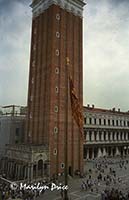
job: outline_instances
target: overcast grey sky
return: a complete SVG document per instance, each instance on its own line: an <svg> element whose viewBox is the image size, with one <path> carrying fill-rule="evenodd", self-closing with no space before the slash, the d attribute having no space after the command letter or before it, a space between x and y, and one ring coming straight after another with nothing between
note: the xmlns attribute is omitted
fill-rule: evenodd
<svg viewBox="0 0 129 200"><path fill-rule="evenodd" d="M96 104L94 106L106 108L119 107L123 110L129 110L129 33L129 0L87 0L87 4L84 10L84 36L83 41L84 50L83 48L84 66L84 105L88 104ZM31 0L0 0L0 73L0 105L11 104L15 104L26 105L27 99L28 80L29 62L30 41L31 29L31 9L29 6Z"/></svg>

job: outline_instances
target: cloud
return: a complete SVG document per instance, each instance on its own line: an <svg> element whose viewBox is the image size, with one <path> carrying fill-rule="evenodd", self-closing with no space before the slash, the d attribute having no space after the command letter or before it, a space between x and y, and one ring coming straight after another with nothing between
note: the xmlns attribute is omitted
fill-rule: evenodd
<svg viewBox="0 0 129 200"><path fill-rule="evenodd" d="M23 1L15 0L11 1L3 0L5 1L0 1L0 42L1 46L0 51L0 81L1 85L0 100L0 104L26 104L27 91L28 83L28 77L29 57L30 39L31 13L31 9L29 9L29 1Z"/></svg>
<svg viewBox="0 0 129 200"><path fill-rule="evenodd" d="M128 57L129 47L129 1L120 1L117 5L116 1L106 0L102 1L90 0L87 4L84 15L84 104L91 103L95 103L96 106L101 107L120 107L124 110L128 110L129 92L129 69L128 71L129 65Z"/></svg>

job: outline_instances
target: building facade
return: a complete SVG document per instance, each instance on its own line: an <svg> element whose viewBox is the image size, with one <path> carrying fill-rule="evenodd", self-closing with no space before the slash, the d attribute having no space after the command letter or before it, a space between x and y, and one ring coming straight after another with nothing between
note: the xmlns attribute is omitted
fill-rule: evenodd
<svg viewBox="0 0 129 200"><path fill-rule="evenodd" d="M82 41L83 31L83 21L82 17L83 13L83 8L85 4L83 0L69 0L71 1L63 0L33 0L32 4L31 4L33 16L32 23L32 36L31 41L30 64L28 98L28 106L25 141L23 145L8 146L6 156L5 167L3 163L3 168L6 168L10 177L11 172L18 174L17 179L21 178L21 169L24 169L22 176L32 180L34 177L42 177L45 173L38 172L43 169L49 177L58 176L58 174L64 173L66 167L68 172L72 176L76 170L83 172L83 142L77 125L74 121L72 117L69 86L68 82L69 74L71 74L81 106L83 106L83 95L82 91L83 85L83 67L82 65L83 61L82 57L83 53L82 51L83 45ZM70 62L69 69L67 65L66 58L69 58ZM15 152L17 152L17 156L15 156ZM67 159L67 166L65 165ZM24 158L25 155L26 161Z"/></svg>
<svg viewBox="0 0 129 200"><path fill-rule="evenodd" d="M5 106L1 108L0 121L0 158L5 154L5 150L6 144L15 144L22 143L24 141L25 129L25 113L22 113L20 110L21 107L20 106L18 111L18 109L16 110L17 105L16 107L15 105L13 109L13 106ZM23 110L23 107L22 108Z"/></svg>
<svg viewBox="0 0 129 200"><path fill-rule="evenodd" d="M85 160L94 159L102 157L106 157L125 156L129 154L129 112L121 112L119 108L117 112L114 107L112 110L108 110L99 108L95 108L94 105L91 108L88 104L88 106L84 107L84 139L85 137L84 144L84 158Z"/></svg>
<svg viewBox="0 0 129 200"><path fill-rule="evenodd" d="M50 175L61 173L64 171L65 161L65 150L68 150L68 170L71 175L76 170L83 171L83 151L82 147L83 141L81 140L78 127L72 118L68 81L69 72L72 76L79 100L82 106L83 93L82 95L82 83L83 81L82 74L82 19L84 0L69 1L65 0L57 1L59 0L34 0L31 6L33 14L32 28L31 52L29 81L28 104L27 129L26 134L26 141L24 142L34 145L48 145L49 151L50 171ZM66 66L66 58L69 57L70 63L70 67ZM68 139L66 145L65 142L66 134Z"/></svg>

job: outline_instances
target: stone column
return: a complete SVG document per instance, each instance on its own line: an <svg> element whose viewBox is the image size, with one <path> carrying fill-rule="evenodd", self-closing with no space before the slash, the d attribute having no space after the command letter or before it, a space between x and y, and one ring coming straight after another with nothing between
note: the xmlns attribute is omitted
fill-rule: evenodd
<svg viewBox="0 0 129 200"><path fill-rule="evenodd" d="M87 159L89 159L89 149L87 147Z"/></svg>
<svg viewBox="0 0 129 200"><path fill-rule="evenodd" d="M86 131L86 141L89 141L89 131Z"/></svg>
<svg viewBox="0 0 129 200"><path fill-rule="evenodd" d="M103 157L106 156L106 148L104 146L103 151Z"/></svg>
<svg viewBox="0 0 129 200"><path fill-rule="evenodd" d="M114 139L116 142L117 138L117 132L115 132L114 135Z"/></svg>
<svg viewBox="0 0 129 200"><path fill-rule="evenodd" d="M101 138L102 141L104 141L104 131L102 131Z"/></svg>
<svg viewBox="0 0 129 200"><path fill-rule="evenodd" d="M113 132L110 132L110 139L112 142L113 138L113 134L112 136Z"/></svg>
<svg viewBox="0 0 129 200"><path fill-rule="evenodd" d="M111 148L111 157L113 157L113 148Z"/></svg>
<svg viewBox="0 0 129 200"><path fill-rule="evenodd" d="M124 132L122 130L122 140L124 140Z"/></svg>
<svg viewBox="0 0 129 200"><path fill-rule="evenodd" d="M118 147L116 147L116 154L114 155L119 156L120 154Z"/></svg>
<svg viewBox="0 0 129 200"><path fill-rule="evenodd" d="M99 132L97 131L96 137L96 141L99 141Z"/></svg>
<svg viewBox="0 0 129 200"><path fill-rule="evenodd" d="M91 140L92 141L96 140L94 138L94 131L92 131Z"/></svg>
<svg viewBox="0 0 129 200"><path fill-rule="evenodd" d="M102 155L101 148L98 148L98 158L102 157Z"/></svg>
<svg viewBox="0 0 129 200"><path fill-rule="evenodd" d="M108 131L106 131L106 141L110 141L108 139Z"/></svg>

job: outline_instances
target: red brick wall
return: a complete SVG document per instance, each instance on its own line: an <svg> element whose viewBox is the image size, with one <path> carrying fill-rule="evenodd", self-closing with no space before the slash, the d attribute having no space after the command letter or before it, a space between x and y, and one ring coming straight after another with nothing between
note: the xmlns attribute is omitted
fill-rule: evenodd
<svg viewBox="0 0 129 200"><path fill-rule="evenodd" d="M66 57L69 57L71 64L70 72L72 75L77 94L82 105L83 94L82 93L82 81L83 83L82 74L82 19L64 10L57 6L53 5L47 10L39 16L33 19L32 28L31 56L30 61L30 76L29 81L28 104L28 111L27 132L27 136L30 131L30 137L26 136L26 142L30 141L31 143L36 144L49 144L50 158L50 171L51 175L56 173L63 172L63 169L61 169L61 163L64 163L64 143L67 123L66 122L66 114L68 113L67 119L68 121L68 139L67 143L68 155L68 167L71 166L73 171L79 168L82 172L83 164L83 145L80 136L79 130L76 124L72 118L70 97L69 96L69 87L66 87ZM58 127L58 133L54 135L54 126ZM57 85L60 91L57 94L54 90ZM60 38L56 38L56 31L60 32ZM55 70L57 66L59 69L59 74L55 74ZM58 112L54 112L54 108L56 104L58 107ZM55 19L58 12L60 16L60 20ZM59 49L59 56L56 56L56 49ZM57 149L57 155L53 155L54 149ZM35 59L35 67L31 66ZM32 76L35 82L32 85ZM67 88L68 90L68 103L67 100ZM36 50L33 50L35 44L36 46ZM33 100L31 102L31 96L33 96ZM33 116L30 119L30 113Z"/></svg>

